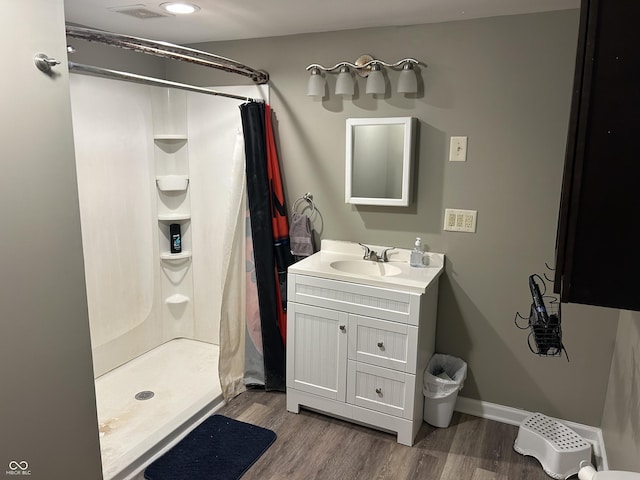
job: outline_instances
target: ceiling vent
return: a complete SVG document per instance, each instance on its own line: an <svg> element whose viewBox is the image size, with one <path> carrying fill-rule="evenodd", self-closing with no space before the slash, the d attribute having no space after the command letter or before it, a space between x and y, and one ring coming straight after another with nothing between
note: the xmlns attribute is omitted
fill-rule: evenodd
<svg viewBox="0 0 640 480"><path fill-rule="evenodd" d="M134 5L122 7L117 7L109 8L109 10L127 15L143 20L155 18L166 17L173 16L170 14L153 11L149 9L144 5L138 4L139 5Z"/></svg>

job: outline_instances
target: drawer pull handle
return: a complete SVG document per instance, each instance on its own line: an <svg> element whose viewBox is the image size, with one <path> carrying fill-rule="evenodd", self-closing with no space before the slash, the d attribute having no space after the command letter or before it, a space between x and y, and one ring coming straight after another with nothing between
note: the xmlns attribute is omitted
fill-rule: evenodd
<svg viewBox="0 0 640 480"><path fill-rule="evenodd" d="M346 332L346 326L344 325L340 325L339 327L342 332Z"/></svg>
<svg viewBox="0 0 640 480"><path fill-rule="evenodd" d="M384 350L384 346L383 342L378 342L377 345L379 349Z"/></svg>
<svg viewBox="0 0 640 480"><path fill-rule="evenodd" d="M380 388L376 388L375 390L376 394L379 394L377 395L382 396L382 389Z"/></svg>

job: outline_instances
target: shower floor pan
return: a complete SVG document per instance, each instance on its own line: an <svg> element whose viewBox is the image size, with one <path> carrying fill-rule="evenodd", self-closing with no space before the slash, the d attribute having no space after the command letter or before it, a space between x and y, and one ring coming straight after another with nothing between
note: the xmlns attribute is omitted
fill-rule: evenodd
<svg viewBox="0 0 640 480"><path fill-rule="evenodd" d="M103 473L104 480L123 480L133 478L149 463L167 450L201 421L223 404L218 375L218 346L188 339L174 339L99 377L95 381Z"/></svg>

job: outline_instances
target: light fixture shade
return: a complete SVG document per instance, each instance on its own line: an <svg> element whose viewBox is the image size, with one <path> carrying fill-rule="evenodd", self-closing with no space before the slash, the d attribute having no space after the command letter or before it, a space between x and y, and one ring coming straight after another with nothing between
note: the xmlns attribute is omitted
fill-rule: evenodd
<svg viewBox="0 0 640 480"><path fill-rule="evenodd" d="M366 94L385 94L385 81L379 65L374 64L368 76L366 84Z"/></svg>
<svg viewBox="0 0 640 480"><path fill-rule="evenodd" d="M325 81L320 72L318 68L313 68L310 75L307 86L307 95L317 97L323 97L325 92Z"/></svg>
<svg viewBox="0 0 640 480"><path fill-rule="evenodd" d="M349 96L354 94L354 83L349 70L345 65L341 69L336 81L335 92L336 95L349 95Z"/></svg>
<svg viewBox="0 0 640 480"><path fill-rule="evenodd" d="M398 93L417 93L417 77L415 71L410 63L406 63L399 75L397 90Z"/></svg>

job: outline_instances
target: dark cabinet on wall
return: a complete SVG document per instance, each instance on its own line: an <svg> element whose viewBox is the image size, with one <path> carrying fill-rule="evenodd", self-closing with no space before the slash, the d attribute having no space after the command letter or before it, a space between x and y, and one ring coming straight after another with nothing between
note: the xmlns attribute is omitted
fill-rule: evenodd
<svg viewBox="0 0 640 480"><path fill-rule="evenodd" d="M561 294L562 301L620 308L630 310L640 310L640 156L636 142L640 137L640 0L582 0L573 96L565 162L556 251L556 271L554 291Z"/></svg>

